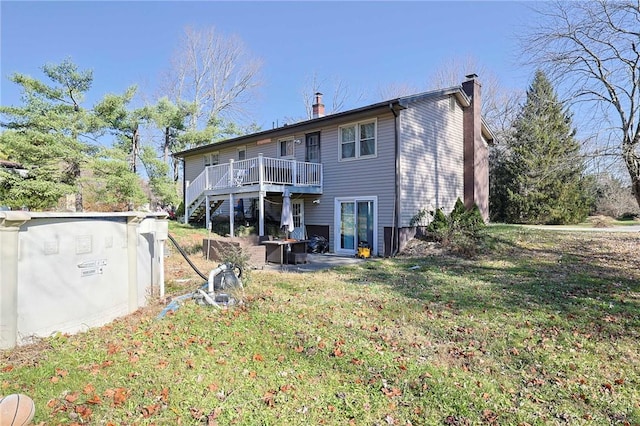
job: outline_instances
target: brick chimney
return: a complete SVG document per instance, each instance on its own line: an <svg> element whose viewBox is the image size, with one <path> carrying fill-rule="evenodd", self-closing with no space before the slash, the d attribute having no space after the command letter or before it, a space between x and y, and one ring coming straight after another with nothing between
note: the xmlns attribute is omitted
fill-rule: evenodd
<svg viewBox="0 0 640 426"><path fill-rule="evenodd" d="M471 208L476 203L485 221L489 219L489 179L488 148L482 137L481 92L481 87L476 74L470 74L466 76L467 80L462 83L462 89L471 100L471 105L465 109L463 116L464 136L464 203L467 208Z"/></svg>
<svg viewBox="0 0 640 426"><path fill-rule="evenodd" d="M313 105L312 106L312 118L317 118L324 117L325 115L325 107L323 103L322 102L322 97L323 93L317 92L315 94L315 101Z"/></svg>

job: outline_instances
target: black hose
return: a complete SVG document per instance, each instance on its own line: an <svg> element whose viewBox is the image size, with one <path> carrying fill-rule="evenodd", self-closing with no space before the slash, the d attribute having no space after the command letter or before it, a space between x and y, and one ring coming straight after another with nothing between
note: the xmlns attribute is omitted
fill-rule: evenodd
<svg viewBox="0 0 640 426"><path fill-rule="evenodd" d="M181 248L177 242L171 235L172 234L168 234L168 237L178 250L180 253L196 273L202 278L206 281L208 281L208 276L202 273L192 262L188 257L188 256L185 251Z"/></svg>

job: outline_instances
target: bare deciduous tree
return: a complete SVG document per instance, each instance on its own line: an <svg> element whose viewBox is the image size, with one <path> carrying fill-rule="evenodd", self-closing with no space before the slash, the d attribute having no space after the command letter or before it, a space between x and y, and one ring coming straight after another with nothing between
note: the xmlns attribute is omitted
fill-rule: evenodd
<svg viewBox="0 0 640 426"><path fill-rule="evenodd" d="M495 73L487 67L481 64L474 58L469 56L464 58L452 58L445 62L430 75L427 82L427 89L432 90L460 85L468 74L478 74L482 89L482 109L483 117L489 125L500 137L511 131L511 126L519 109L520 104L524 99L524 91L511 90L504 87Z"/></svg>
<svg viewBox="0 0 640 426"><path fill-rule="evenodd" d="M610 129L616 140L616 151L625 164L630 177L635 200L640 207L640 3L636 0L609 1L605 0L565 2L564 1L544 2L538 12L541 17L522 40L526 63L542 67L553 80L556 86L567 91L576 103L583 102L594 105L593 112L597 114L599 123L611 123Z"/></svg>
<svg viewBox="0 0 640 426"><path fill-rule="evenodd" d="M378 88L377 94L380 101L398 98L405 96L410 96L420 92L420 90L413 86L409 84L405 83L392 83L385 85Z"/></svg>
<svg viewBox="0 0 640 426"><path fill-rule="evenodd" d="M171 66L164 77L163 90L175 104L189 103L192 109L188 127L192 130L203 128L221 118L233 119L243 112L243 106L252 99L252 91L260 85L259 74L261 62L249 55L242 41L234 36L226 37L212 28L200 31L187 27L179 47L171 61Z"/></svg>
<svg viewBox="0 0 640 426"><path fill-rule="evenodd" d="M307 120L313 117L313 105L315 101L315 93L320 92L324 93L332 103L326 108L326 114L331 114L343 111L346 106L362 99L362 95L353 94L348 84L343 79L338 77L328 78L320 78L316 71L306 78L303 88L301 91L303 99Z"/></svg>

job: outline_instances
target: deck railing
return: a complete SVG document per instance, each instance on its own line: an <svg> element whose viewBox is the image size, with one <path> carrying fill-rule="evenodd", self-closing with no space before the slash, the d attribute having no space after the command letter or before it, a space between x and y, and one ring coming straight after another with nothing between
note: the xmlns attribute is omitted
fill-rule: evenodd
<svg viewBox="0 0 640 426"><path fill-rule="evenodd" d="M201 196L206 190L226 190L230 193L234 192L236 188L248 185L262 185L267 184L297 186L322 186L322 165L317 163L301 162L294 160L282 159L260 156L254 158L236 161L232 160L228 163L209 166L195 179L186 187L186 205L189 206Z"/></svg>

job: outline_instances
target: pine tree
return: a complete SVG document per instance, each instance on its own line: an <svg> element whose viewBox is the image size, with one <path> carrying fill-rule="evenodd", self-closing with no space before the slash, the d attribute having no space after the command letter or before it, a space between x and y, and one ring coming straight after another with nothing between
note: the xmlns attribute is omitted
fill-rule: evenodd
<svg viewBox="0 0 640 426"><path fill-rule="evenodd" d="M515 133L513 139L509 141L507 158L503 162L507 169L506 174L511 177L506 189L506 199L503 205L505 221L515 223L536 223L557 224L576 223L586 218L589 208L587 197L583 182L584 165L580 157L580 144L575 138L575 131L572 127L571 118L559 100L551 83L542 71L537 71L534 79L527 93L526 101L514 124Z"/></svg>
<svg viewBox="0 0 640 426"><path fill-rule="evenodd" d="M69 59L57 65L44 65L43 71L53 84L48 85L27 75L15 74L9 79L21 86L25 105L21 107L0 107L0 112L4 119L1 124L5 129L0 136L2 150L10 160L18 162L29 171L26 179L16 175L0 177L0 196L3 200L3 204L15 208L26 206L37 209L49 209L55 207L62 196L76 193L76 209L82 210L82 189L79 183L81 171L88 158L95 150L91 136L96 129L92 115L82 105L84 94L90 89L93 79L91 71L80 71Z"/></svg>
<svg viewBox="0 0 640 426"><path fill-rule="evenodd" d="M127 108L136 88L130 88L122 95L108 95L91 109L83 106L83 98L90 89L93 81L92 71L80 70L69 58L57 65L45 65L42 69L50 81L46 83L26 75L18 74L11 75L11 81L21 86L24 106L0 107L0 114L3 119L0 125L4 130L0 135L0 151L6 159L21 164L27 171L26 176L0 170L0 204L16 209L25 206L35 210L56 209L64 196L75 195L75 209L81 212L86 205L103 210L122 210L124 205L129 209L149 201L142 189L142 183L135 170L138 136L138 117ZM113 150L100 146L97 139L105 137L106 131L117 137ZM83 202L87 196L89 203Z"/></svg>

